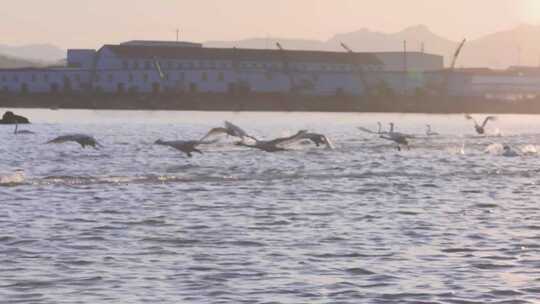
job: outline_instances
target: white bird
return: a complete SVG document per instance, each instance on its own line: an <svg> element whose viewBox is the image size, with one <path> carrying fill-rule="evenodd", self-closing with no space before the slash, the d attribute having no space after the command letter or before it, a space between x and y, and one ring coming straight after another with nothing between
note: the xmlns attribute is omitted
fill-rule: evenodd
<svg viewBox="0 0 540 304"><path fill-rule="evenodd" d="M35 134L34 132L27 130L18 130L18 124L16 121L15 125L14 134L18 135L19 134Z"/></svg>
<svg viewBox="0 0 540 304"><path fill-rule="evenodd" d="M206 136L200 140L204 140L209 137L214 135L225 134L229 136L241 138L239 139L243 140L246 138L253 139L251 140L256 140L254 137L249 135L249 134L239 127L227 121L225 121L224 125L226 126L224 127L220 127L214 128L209 131Z"/></svg>
<svg viewBox="0 0 540 304"><path fill-rule="evenodd" d="M399 133L389 133L387 134L382 134L381 133L380 138L388 140L393 141L396 143L397 143L397 149L400 150L402 145L404 146L408 149L410 148L407 137L406 137Z"/></svg>
<svg viewBox="0 0 540 304"><path fill-rule="evenodd" d="M259 149L268 152L272 152L287 151L286 146L290 145L303 139L305 139L304 135L308 134L306 130L302 130L291 136L273 139L274 140L255 140L255 143L249 144L243 141L237 142L236 145L242 146L246 147Z"/></svg>
<svg viewBox="0 0 540 304"><path fill-rule="evenodd" d="M390 123L390 131L384 134L380 134L380 138L392 141L396 143L397 143L397 148L400 152L402 144L405 148L410 149L408 138L412 138L412 136L394 131L394 123Z"/></svg>
<svg viewBox="0 0 540 304"><path fill-rule="evenodd" d="M495 121L497 117L493 116L488 116L486 117L481 125L479 125L477 121L471 116L467 114L466 113L465 118L468 120L473 120L475 127L476 132L481 135L485 133L485 126L487 125L488 121Z"/></svg>
<svg viewBox="0 0 540 304"><path fill-rule="evenodd" d="M58 137L47 142L46 143L48 144L53 143L58 144L73 141L71 142L76 142L80 144L82 148L86 148L86 146L90 146L94 148L94 149L98 149L98 147L104 147L99 143L91 136L84 134L67 134Z"/></svg>
<svg viewBox="0 0 540 304"><path fill-rule="evenodd" d="M426 127L426 135L429 136L436 136L440 135L439 133L435 132L432 131L431 126L432 125L427 124Z"/></svg>
<svg viewBox="0 0 540 304"><path fill-rule="evenodd" d="M403 137L411 139L416 137L413 136L413 135L397 132L394 131L394 126L395 126L393 122L391 122L389 123L390 127L390 130L387 132L382 133L385 134L394 134L394 136L398 135Z"/></svg>

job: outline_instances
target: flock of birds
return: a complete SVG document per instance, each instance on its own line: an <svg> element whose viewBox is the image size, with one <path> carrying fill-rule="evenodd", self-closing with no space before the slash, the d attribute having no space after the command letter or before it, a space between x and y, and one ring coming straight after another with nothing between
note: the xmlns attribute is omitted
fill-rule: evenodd
<svg viewBox="0 0 540 304"><path fill-rule="evenodd" d="M218 141L217 136L224 135L240 139L234 145L250 148L258 149L267 152L273 152L286 151L290 145L303 141L307 141L314 144L318 147L323 146L329 149L335 148L328 137L322 134L310 132L306 130L301 130L291 136L277 138L269 140L261 140L249 134L239 127L230 122L225 121L224 126L213 128L201 138L197 140L175 140L167 141L159 139L154 143L157 145L168 146L184 153L189 157L193 157L193 153L203 154L203 151L199 149L200 146L213 144ZM358 127L358 129L364 132L377 135L382 139L394 142L398 151L404 149L410 149L409 140L415 138L416 136L395 131L395 127L394 123L389 123L389 131L383 130L382 124L378 121L378 130L374 131L363 127ZM103 147L93 136L85 134L64 134L46 142L46 144L59 144L69 142L75 142L81 145L82 148L91 147L96 149ZM496 120L496 116L487 116L480 125L471 115L465 115L465 118L474 122L474 129L480 135L485 134L485 128L488 122ZM518 153L507 145L503 145L503 155L508 156L513 156ZM19 130L18 125L16 123L14 134L36 134L28 130ZM433 131L430 125L426 125L426 136L437 136L440 134Z"/></svg>

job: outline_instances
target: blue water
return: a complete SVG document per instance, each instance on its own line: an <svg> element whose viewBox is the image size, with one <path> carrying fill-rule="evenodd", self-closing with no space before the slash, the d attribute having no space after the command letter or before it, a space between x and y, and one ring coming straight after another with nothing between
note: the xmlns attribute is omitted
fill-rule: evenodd
<svg viewBox="0 0 540 304"><path fill-rule="evenodd" d="M12 126L0 126L0 202L0 303L538 303L540 296L540 258L539 171L540 117L503 115L488 127L488 136L476 136L471 122L458 115L278 113L162 112L132 111L54 111L44 110L17 110L35 122L22 128L38 134L14 136ZM227 118L258 137L269 138L293 134L300 129L308 129L329 135L337 149L328 150L304 144L295 145L291 151L276 154L240 148L227 138L214 145L201 147L205 154L189 158L175 150L151 144L157 139L197 139ZM358 130L357 126L376 129L376 122L395 122L399 131L416 134L411 150L398 152L392 143ZM46 141L65 133L90 133L106 147L100 150L82 149L77 144L45 145ZM521 156L503 157L502 144L511 145ZM441 136L429 138L422 135L428 122Z"/></svg>

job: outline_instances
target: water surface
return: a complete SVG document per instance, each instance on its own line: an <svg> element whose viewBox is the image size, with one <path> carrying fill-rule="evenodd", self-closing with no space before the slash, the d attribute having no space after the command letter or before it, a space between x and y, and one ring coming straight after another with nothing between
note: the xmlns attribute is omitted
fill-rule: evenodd
<svg viewBox="0 0 540 304"><path fill-rule="evenodd" d="M0 126L0 195L3 210L0 214L0 302L10 303L524 303L538 303L540 291L539 157L535 151L540 141L540 117L503 115L487 129L490 136L476 137L471 122L458 115L183 112L44 110L17 110L35 123L22 127L38 134L14 136L12 126ZM303 128L327 134L337 148L331 151L299 144L291 151L273 154L239 148L229 138L203 149L205 154L188 158L173 149L151 144L157 139L197 139L227 118L260 138L289 135ZM393 144L358 130L357 126L376 129L376 122L395 122L399 131L416 134L410 151L397 152ZM82 150L77 144L43 145L46 141L64 133L92 133L106 148ZM502 157L502 145L506 143L522 153L520 157ZM422 135L428 122L441 136L427 138Z"/></svg>

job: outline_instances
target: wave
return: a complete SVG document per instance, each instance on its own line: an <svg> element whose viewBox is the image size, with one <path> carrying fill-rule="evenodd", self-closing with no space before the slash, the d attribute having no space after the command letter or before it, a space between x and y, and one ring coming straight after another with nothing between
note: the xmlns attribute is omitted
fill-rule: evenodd
<svg viewBox="0 0 540 304"><path fill-rule="evenodd" d="M0 175L0 186L13 186L23 184L25 181L25 175L23 171L21 170L16 170L14 173L6 175Z"/></svg>

